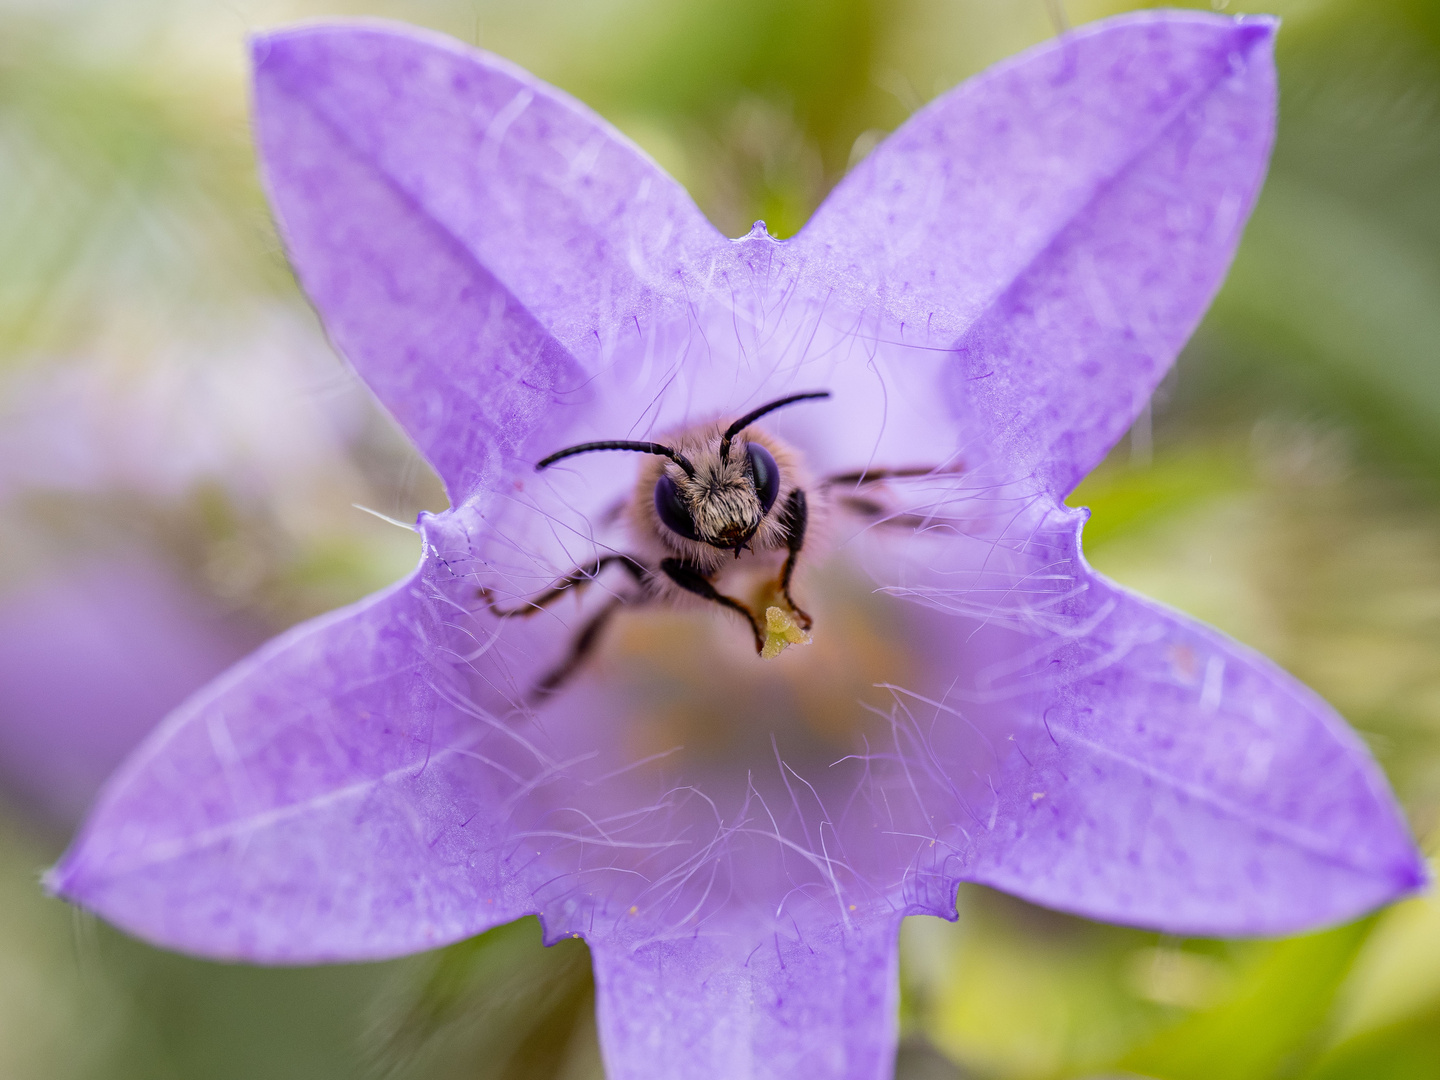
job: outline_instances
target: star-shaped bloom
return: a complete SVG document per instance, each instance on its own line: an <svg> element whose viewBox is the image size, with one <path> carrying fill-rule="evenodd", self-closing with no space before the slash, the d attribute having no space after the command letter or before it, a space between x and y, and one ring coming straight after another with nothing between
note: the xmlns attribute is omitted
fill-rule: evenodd
<svg viewBox="0 0 1440 1080"><path fill-rule="evenodd" d="M311 25L256 40L255 123L271 199L292 260L333 340L445 480L453 509L421 517L422 563L393 589L283 635L181 707L115 778L50 882L57 891L153 942L212 956L283 964L385 957L439 945L535 912L551 937L582 935L593 949L602 1047L611 1078L871 1078L889 1075L895 1041L897 929L904 914L952 916L958 882L982 882L1074 913L1188 934L1278 934L1351 917L1418 886L1424 870L1385 782L1359 741L1320 699L1257 654L1092 572L1078 547L1084 516L1061 500L1129 426L1218 288L1262 180L1274 126L1273 21L1172 13L1133 16L1087 27L992 70L923 108L844 179L795 239L721 238L675 182L592 112L507 62L435 36L374 23ZM665 576L653 553L685 548L649 506L687 478L672 459L596 453L535 465L573 445L600 440L683 443L779 398L820 389L737 437L775 447L783 488L807 490L810 511L791 604L771 589L779 630L757 606L758 627L812 641L763 661L739 612L689 595L764 556L757 547Z"/></svg>

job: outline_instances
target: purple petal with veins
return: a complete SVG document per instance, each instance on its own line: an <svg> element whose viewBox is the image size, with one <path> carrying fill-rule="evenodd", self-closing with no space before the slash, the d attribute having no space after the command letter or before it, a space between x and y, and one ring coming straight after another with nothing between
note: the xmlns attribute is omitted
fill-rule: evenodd
<svg viewBox="0 0 1440 1080"><path fill-rule="evenodd" d="M953 915L957 883L980 880L1066 910L1180 933L1275 934L1349 918L1419 886L1425 871L1383 777L1334 711L1263 658L1094 574L1078 550L1082 515L1058 501L1128 427L1218 288L1262 180L1274 126L1273 21L1157 12L1092 25L998 67L924 108L847 178L794 241L716 235L676 183L586 108L505 62L434 36L373 23L308 26L256 40L256 124L267 183L293 263L338 346L445 478L454 508L421 518L422 565L392 591L287 633L189 701L120 772L50 886L143 937L205 955L278 963L371 958L426 948L535 912L551 936L584 935L595 954L602 1050L615 1080L675 1076L872 1078L889 1075L896 1033L896 929L904 914ZM634 455L578 455L536 474L536 460L589 440L654 440L814 388L833 396L772 414L757 426L790 449L813 506L794 589L814 619L814 643L761 663L738 616L710 604L654 600L614 564L552 603L534 600L576 568L659 540L637 525ZM556 694L536 695L607 605L619 605L600 644Z"/></svg>

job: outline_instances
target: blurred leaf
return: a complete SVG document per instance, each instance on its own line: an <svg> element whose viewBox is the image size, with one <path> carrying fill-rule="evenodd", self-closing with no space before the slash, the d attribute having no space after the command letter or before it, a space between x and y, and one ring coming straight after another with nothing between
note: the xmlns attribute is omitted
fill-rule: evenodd
<svg viewBox="0 0 1440 1080"><path fill-rule="evenodd" d="M41 837L4 806L0 806L0 1069L0 1077L53 1080L351 1080L361 1068L361 1014L380 984L388 965L368 964L286 969L215 963L168 953L139 942L42 893L38 872L58 854L58 837Z"/></svg>
<svg viewBox="0 0 1440 1080"><path fill-rule="evenodd" d="M593 106L622 118L622 126L640 136L665 130L656 144L661 158L671 157L674 144L685 148L682 173L699 205L726 235L743 235L755 219L765 219L772 235L784 237L796 232L849 164L854 142L866 129L895 126L907 112L873 81L876 50L896 12L873 0L694 0L681 4L651 2L632 5L620 13L605 36L624 45L627 61L617 66L600 50L578 59L563 81Z"/></svg>
<svg viewBox="0 0 1440 1080"><path fill-rule="evenodd" d="M553 1077L600 1076L593 1024L594 997L588 948L579 940L565 940L543 949L538 919L526 918L419 958L380 1004L372 1037L376 1063L387 1076L484 1080L548 1080Z"/></svg>
<svg viewBox="0 0 1440 1080"><path fill-rule="evenodd" d="M1306 1080L1432 1080L1440 1074L1440 1006L1405 1021L1366 1033L1344 1042L1324 1055L1311 1071L1304 1073Z"/></svg>
<svg viewBox="0 0 1440 1080"><path fill-rule="evenodd" d="M373 534L334 535L322 538L298 552L298 558L285 567L273 582L266 582L267 602L285 621L322 614L386 587L412 571L418 559L416 537L396 528Z"/></svg>
<svg viewBox="0 0 1440 1080"><path fill-rule="evenodd" d="M871 61L876 41L886 21L876 0L695 0L685 4L648 4L634 10L623 24L631 51L625 65L608 65L603 75L592 76L601 95L622 108L705 119L724 115L735 102L756 95L791 106L802 130L822 145L830 170L843 170L857 129L845 135L846 123L872 92Z"/></svg>
<svg viewBox="0 0 1440 1080"><path fill-rule="evenodd" d="M1402 0L1397 6L1403 16L1415 30L1427 39L1431 48L1440 54L1440 7L1431 0Z"/></svg>
<svg viewBox="0 0 1440 1080"><path fill-rule="evenodd" d="M1297 1064L1316 1050L1317 1037L1331 1011L1335 995L1374 924L1370 918L1325 932L1254 947L1260 954L1240 977L1233 993L1217 1006L1195 1013L1122 1057L1120 1067L1161 1080L1255 1080L1292 1074Z"/></svg>
<svg viewBox="0 0 1440 1080"><path fill-rule="evenodd" d="M928 1041L922 1037L912 1036L901 1040L897 1053L894 1080L965 1080L965 1074Z"/></svg>
<svg viewBox="0 0 1440 1080"><path fill-rule="evenodd" d="M1271 173L1229 278L1199 336L1181 362L1182 394L1204 398L1211 412L1283 413L1341 424L1357 433L1359 449L1388 468L1440 476L1440 323L1440 42L1426 30L1435 26L1435 4L1398 0L1309 0L1283 25L1278 41L1281 115ZM1237 2L1226 10L1264 10L1264 5Z"/></svg>
<svg viewBox="0 0 1440 1080"><path fill-rule="evenodd" d="M167 84L145 57L100 59L71 53L66 20L11 17L0 40L0 216L0 354L64 352L99 336L124 333L152 347L155 316L179 324L227 305L227 296L293 290L265 215L242 117L216 115L228 102L194 85Z"/></svg>
<svg viewBox="0 0 1440 1080"><path fill-rule="evenodd" d="M0 1075L8 1077L44 1077L48 1080L80 1080L97 1074L118 1034L133 1023L124 994L116 990L107 973L77 970L74 916L59 903L44 899L37 885L38 871L50 855L43 844L0 803L0 959Z"/></svg>
<svg viewBox="0 0 1440 1080"><path fill-rule="evenodd" d="M1183 514L1220 495L1243 489L1252 481L1251 468L1243 455L1225 446L1194 446L1177 453L1162 455L1147 467L1133 467L1124 462L1130 451L1123 443L1105 466L1090 475L1065 499L1068 505L1089 507L1092 513L1082 536L1087 549L1094 548L1113 538L1134 533L1179 514Z"/></svg>
<svg viewBox="0 0 1440 1080"><path fill-rule="evenodd" d="M1159 936L1151 932L1104 925L1040 908L978 886L961 886L957 924L931 918L907 919L902 930L902 982L905 1019L968 1074L1015 1079L1085 1075L1104 1068L1137 1041L1146 1037L1171 1014L1137 992L1132 977L1133 959L1156 945Z"/></svg>
<svg viewBox="0 0 1440 1080"><path fill-rule="evenodd" d="M1215 318L1239 323L1270 342L1272 362L1318 365L1319 370L1296 371L1297 382L1312 382L1318 374L1333 382L1352 418L1386 433L1391 440L1403 440L1404 452L1440 467L1440 451L1431 434L1440 426L1440 262L1422 248L1390 236L1349 205L1273 175L1227 284L1216 303Z"/></svg>
<svg viewBox="0 0 1440 1080"><path fill-rule="evenodd" d="M381 983L386 967L378 964L335 965L300 968L272 968L208 962L167 952L127 939L103 925L96 927L96 947L89 961L128 992L129 1023L93 1076L98 1080L186 1080L199 1076L211 1080L350 1080L363 1066L361 1014Z"/></svg>
<svg viewBox="0 0 1440 1080"><path fill-rule="evenodd" d="M1412 1014L1440 1009L1440 930L1440 897L1433 891L1404 901L1386 910L1347 982L1337 1034L1343 1040L1407 1020ZM1435 1030L1440 1042L1440 1027Z"/></svg>

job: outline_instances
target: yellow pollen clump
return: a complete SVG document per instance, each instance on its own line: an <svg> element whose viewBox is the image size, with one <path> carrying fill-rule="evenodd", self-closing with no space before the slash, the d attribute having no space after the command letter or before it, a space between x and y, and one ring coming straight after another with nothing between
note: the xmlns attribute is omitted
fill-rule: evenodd
<svg viewBox="0 0 1440 1080"><path fill-rule="evenodd" d="M794 616L780 607L771 605L766 610L766 636L761 655L762 659L773 659L778 656L791 645L812 644L812 636L803 630Z"/></svg>

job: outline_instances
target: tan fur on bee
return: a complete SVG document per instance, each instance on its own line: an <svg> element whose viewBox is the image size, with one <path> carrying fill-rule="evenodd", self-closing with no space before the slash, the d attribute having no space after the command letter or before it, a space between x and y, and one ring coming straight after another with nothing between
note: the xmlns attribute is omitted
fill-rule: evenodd
<svg viewBox="0 0 1440 1080"><path fill-rule="evenodd" d="M733 439L727 462L722 465L719 454L720 441L727 424L717 421L670 433L659 440L683 454L695 466L696 474L692 481L676 463L662 457L651 458L641 467L627 516L637 551L648 564L656 567L663 558L680 558L712 578L718 586L733 574L778 574L788 554L784 515L787 501L797 487L805 490L809 507L804 548L809 551L822 531L826 508L822 492L815 490L798 454L779 439L750 427ZM718 539L728 531L741 535L759 522L753 536L737 560L734 551L687 539L672 532L659 518L654 503L655 486L663 473L668 474L690 506L697 533ZM751 441L764 447L775 459L780 479L778 495L770 511L760 518L760 504L748 475L746 447ZM674 585L665 574L651 574L654 590L670 599L699 599Z"/></svg>

